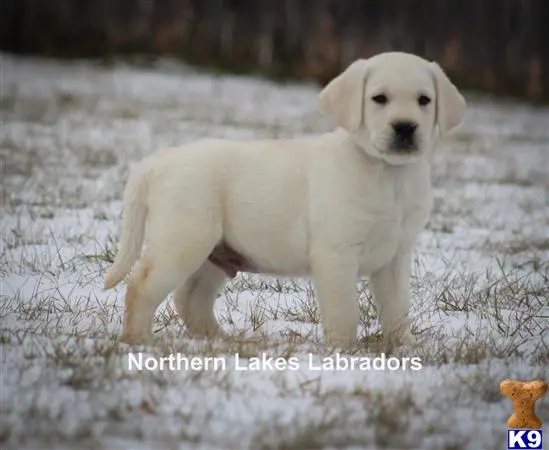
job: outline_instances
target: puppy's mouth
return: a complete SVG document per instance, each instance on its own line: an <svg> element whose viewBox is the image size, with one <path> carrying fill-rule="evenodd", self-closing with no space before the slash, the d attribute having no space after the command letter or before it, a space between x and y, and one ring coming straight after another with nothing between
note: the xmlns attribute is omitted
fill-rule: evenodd
<svg viewBox="0 0 549 450"><path fill-rule="evenodd" d="M423 144L421 136L418 133L410 136L399 136L393 133L388 133L383 135L373 137L371 144L374 149L381 155L404 156L419 156L423 151Z"/></svg>
<svg viewBox="0 0 549 450"><path fill-rule="evenodd" d="M405 138L393 137L392 141L388 147L388 152L395 154L409 155L414 154L419 152L419 147L416 138Z"/></svg>
<svg viewBox="0 0 549 450"><path fill-rule="evenodd" d="M398 156L404 157L413 156L417 156L421 155L422 151L421 147L415 142L405 143L395 143L391 142L389 145L382 147L374 146L374 148L382 155L399 157Z"/></svg>

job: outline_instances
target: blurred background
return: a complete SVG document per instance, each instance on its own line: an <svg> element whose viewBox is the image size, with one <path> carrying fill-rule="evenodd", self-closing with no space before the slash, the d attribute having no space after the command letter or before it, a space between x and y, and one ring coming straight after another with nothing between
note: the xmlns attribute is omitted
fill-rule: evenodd
<svg viewBox="0 0 549 450"><path fill-rule="evenodd" d="M437 60L459 86L502 95L518 97L534 102L549 101L549 28L542 25L549 21L549 2L544 0L222 0L0 0L0 49L7 52L64 57L100 57L106 60L123 55L138 55L153 59L162 55L173 56L194 64L234 72L258 73L273 77L314 79L324 84L355 59L388 50L403 50Z"/></svg>

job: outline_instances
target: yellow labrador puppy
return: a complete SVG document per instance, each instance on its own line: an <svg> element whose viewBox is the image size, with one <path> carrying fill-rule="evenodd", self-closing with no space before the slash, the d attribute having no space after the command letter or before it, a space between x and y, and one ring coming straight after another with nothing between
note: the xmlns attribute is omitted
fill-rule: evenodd
<svg viewBox="0 0 549 450"><path fill-rule="evenodd" d="M124 195L125 208L120 250L106 277L105 289L112 288L129 273L137 259L141 258L129 281L125 298L124 339L129 342L144 342L151 336L152 318L158 306L173 290L176 308L193 336L222 334L212 308L222 283L240 271L286 276L312 276L318 299L326 344L344 348L355 341L359 316L356 287L359 277L369 275L384 334L400 341L411 339L408 322L411 255L417 235L427 222L431 206L430 157L437 138L461 123L466 102L438 65L411 54L392 52L356 61L323 89L319 97L319 108L340 127L333 132L311 138L239 142L217 139L202 140L184 147L159 150L141 162L130 176ZM140 257L146 227L147 245Z"/></svg>

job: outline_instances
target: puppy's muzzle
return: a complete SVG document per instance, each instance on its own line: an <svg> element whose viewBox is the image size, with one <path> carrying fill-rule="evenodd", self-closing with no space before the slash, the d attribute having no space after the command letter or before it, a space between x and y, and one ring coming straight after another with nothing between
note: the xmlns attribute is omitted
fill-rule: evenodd
<svg viewBox="0 0 549 450"><path fill-rule="evenodd" d="M391 145L392 149L399 152L413 152L417 150L416 130L418 125L416 123L408 121L400 121L392 123L393 133L393 139Z"/></svg>

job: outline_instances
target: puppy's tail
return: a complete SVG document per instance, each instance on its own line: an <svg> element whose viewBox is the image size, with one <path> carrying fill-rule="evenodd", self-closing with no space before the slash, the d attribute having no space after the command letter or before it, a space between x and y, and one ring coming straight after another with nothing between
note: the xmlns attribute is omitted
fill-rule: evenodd
<svg viewBox="0 0 549 450"><path fill-rule="evenodd" d="M136 260L139 258L144 238L146 217L147 217L147 199L148 189L146 173L141 170L136 170L129 178L124 194L124 207L121 242L119 250L112 265L108 271L105 279L104 288L106 290L113 288L128 274Z"/></svg>

